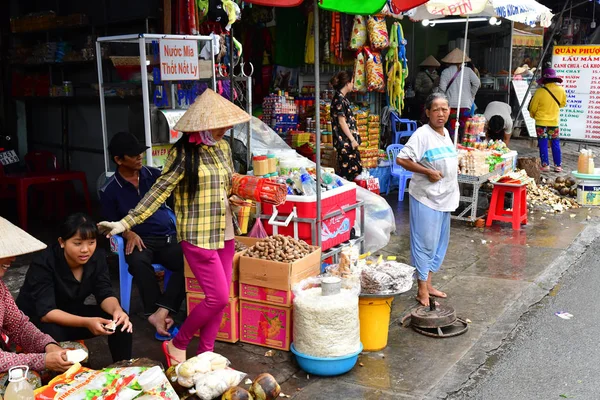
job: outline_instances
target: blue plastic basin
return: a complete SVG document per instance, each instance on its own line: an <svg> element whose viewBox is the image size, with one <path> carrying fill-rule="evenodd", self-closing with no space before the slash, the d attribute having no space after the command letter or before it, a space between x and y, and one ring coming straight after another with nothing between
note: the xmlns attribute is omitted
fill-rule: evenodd
<svg viewBox="0 0 600 400"><path fill-rule="evenodd" d="M291 347L292 352L296 357L296 359L301 369L310 374L321 376L335 376L344 374L351 370L355 365L358 359L358 355L362 352L363 346L361 342L359 350L355 353L345 356L340 357L322 358L306 355L297 351L292 342Z"/></svg>

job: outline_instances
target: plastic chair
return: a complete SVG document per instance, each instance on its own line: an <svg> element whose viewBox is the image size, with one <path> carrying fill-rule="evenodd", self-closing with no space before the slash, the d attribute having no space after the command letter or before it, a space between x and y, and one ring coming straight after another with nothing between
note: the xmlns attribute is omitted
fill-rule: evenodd
<svg viewBox="0 0 600 400"><path fill-rule="evenodd" d="M401 143L404 138L408 139L415 132L417 128L417 122L407 119L402 119L394 112L391 113L392 130L394 138L394 144L404 144L407 142Z"/></svg>
<svg viewBox="0 0 600 400"><path fill-rule="evenodd" d="M112 251L118 255L119 263L119 276L120 294L121 306L124 311L129 314L133 276L129 273L125 255L125 241L121 235L116 235L111 237L110 242ZM155 273L164 272L164 287L166 288L171 275L171 271L167 269L160 264L151 264L154 268ZM174 213L169 209L169 214L175 225L176 223L176 219Z"/></svg>
<svg viewBox="0 0 600 400"><path fill-rule="evenodd" d="M398 144L394 144L387 147L386 151L389 159L391 163L391 176L397 176L399 179L399 186L398 184L399 195L398 200L403 201L406 188L408 180L412 178L413 174L412 172L408 171L396 163L396 158L399 152L403 149L404 145ZM391 187L391 183L389 184L387 193L388 195Z"/></svg>
<svg viewBox="0 0 600 400"><path fill-rule="evenodd" d="M54 202L58 211L58 216L61 218L66 215L66 198L75 198L75 189L72 182L64 182L57 184L50 184L38 185L33 189L42 195L45 206L45 215L52 215L52 206ZM28 153L23 157L29 172L47 172L60 170L56 155L48 151L33 151ZM38 198L36 195L35 200L37 203ZM36 208L40 207L36 204Z"/></svg>

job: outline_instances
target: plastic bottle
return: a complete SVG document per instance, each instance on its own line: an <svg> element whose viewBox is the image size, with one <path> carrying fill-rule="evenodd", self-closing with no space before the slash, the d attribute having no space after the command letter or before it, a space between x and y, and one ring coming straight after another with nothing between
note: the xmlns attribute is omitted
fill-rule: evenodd
<svg viewBox="0 0 600 400"><path fill-rule="evenodd" d="M590 151L586 149L582 149L580 152L578 159L578 172L584 174L589 173L589 169Z"/></svg>
<svg viewBox="0 0 600 400"><path fill-rule="evenodd" d="M312 178L308 173L305 168L301 168L300 175L301 182L303 191L306 197L307 196L312 196L316 194L315 187L316 187L315 183Z"/></svg>
<svg viewBox="0 0 600 400"><path fill-rule="evenodd" d="M29 367L25 366L18 366L9 369L9 384L6 389L4 398L7 400L34 400L34 392L32 386L28 382L26 378Z"/></svg>

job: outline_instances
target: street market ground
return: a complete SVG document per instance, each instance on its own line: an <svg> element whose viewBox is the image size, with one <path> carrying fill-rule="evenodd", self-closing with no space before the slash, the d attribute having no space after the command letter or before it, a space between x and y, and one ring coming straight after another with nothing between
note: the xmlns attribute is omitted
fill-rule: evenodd
<svg viewBox="0 0 600 400"><path fill-rule="evenodd" d="M393 304L388 347L380 352L360 355L358 366L342 377L324 379L308 376L297 367L290 353L277 351L270 357L265 355L268 349L240 343L234 345L218 343L215 350L228 357L234 367L253 376L268 371L281 383L284 392L297 399L423 399L446 398L448 394L460 391L473 373L479 370L513 331L521 316L548 294L563 273L573 266L600 234L600 213L598 209L583 208L559 214L536 211L529 215L529 224L518 231L513 231L508 224L495 224L490 228L480 229L461 222L453 222L450 245L444 266L434 279L434 284L448 293L449 299L442 302L456 308L457 314L472 321L469 331L464 335L447 339L435 339L423 336L400 324L401 319L415 306L415 289L396 298ZM132 319L134 323L134 356L164 360L159 343L153 339L153 329L141 317L141 303L135 289L132 301ZM397 256L400 261L407 262L409 258L407 201L397 203L397 193L391 193L388 200L396 214L397 232L380 254ZM91 366L98 368L111 363L103 339L95 339L87 343L91 353ZM16 261L22 265L10 269L4 278L13 294L17 293L27 268L28 258L24 257ZM55 227L38 221L32 232L49 243L55 239ZM564 171L575 169L578 145L568 144L563 147L565 154ZM538 150L526 141L514 141L513 147L522 155L536 155ZM114 287L118 289L118 276L114 262L111 271ZM196 346L194 341L188 350L192 355ZM178 316L182 320L185 314L183 309Z"/></svg>
<svg viewBox="0 0 600 400"><path fill-rule="evenodd" d="M600 282L600 270L597 265L600 255L600 241L596 240L545 298L524 315L505 343L497 352L493 353L481 369L460 392L450 396L452 400L467 399L503 400L540 399L591 399L598 398L598 386L597 379L599 368L597 361L600 357L600 349L597 345L597 330L593 328L600 324L600 318L594 297ZM555 313L562 311L572 314L573 318L569 320L560 319Z"/></svg>

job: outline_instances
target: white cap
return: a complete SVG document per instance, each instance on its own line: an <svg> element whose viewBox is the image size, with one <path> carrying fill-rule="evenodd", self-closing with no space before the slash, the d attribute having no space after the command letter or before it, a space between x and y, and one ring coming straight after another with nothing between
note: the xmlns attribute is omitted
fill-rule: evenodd
<svg viewBox="0 0 600 400"><path fill-rule="evenodd" d="M16 382L20 381L24 379L24 372L22 368L26 368L27 367L18 366L14 367L9 370L9 382Z"/></svg>

